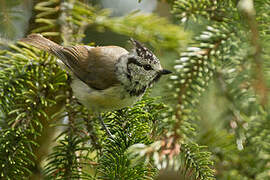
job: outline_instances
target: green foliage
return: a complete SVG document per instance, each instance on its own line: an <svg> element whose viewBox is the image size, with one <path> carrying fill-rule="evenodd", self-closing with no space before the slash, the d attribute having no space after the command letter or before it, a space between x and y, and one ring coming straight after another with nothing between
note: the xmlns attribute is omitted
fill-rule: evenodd
<svg viewBox="0 0 270 180"><path fill-rule="evenodd" d="M110 12L107 10L102 10L96 9L90 6L87 6L79 2L76 2L73 9L71 22L79 26L83 26L91 24L96 26L100 30L106 28L112 31L129 37L133 37L143 42L147 42L151 45L157 50L165 49L177 51L184 47L187 41L187 33L177 27L169 22L165 18L161 18L153 14L132 13L122 17L118 17L110 18L109 16ZM75 15L83 12L84 16L77 16Z"/></svg>
<svg viewBox="0 0 270 180"><path fill-rule="evenodd" d="M1 130L0 133L1 136L0 141L1 145L0 150L1 155L0 162L1 165L0 174L1 179L6 179L11 180L22 179L22 177L26 177L33 172L31 172L31 167L35 165L33 163L33 159L35 156L31 150L31 146L36 146L37 144L29 138L32 136L37 136L37 134L30 131L31 130L23 129L25 130L19 129L17 130L13 128L8 128L10 129Z"/></svg>
<svg viewBox="0 0 270 180"><path fill-rule="evenodd" d="M155 103L154 99L146 98L139 103L138 103L132 108L127 108L111 113L106 114L104 118L106 124L108 124L115 139L108 139L103 141L102 147L104 147L103 153L100 158L98 172L101 174L98 179L152 179L156 172L155 168L151 164L140 162L138 164L134 164L130 158L129 160L127 153L127 149L134 144L139 143L149 144L153 141L149 137L154 135L155 128L158 119L160 119L160 115L158 112L164 109L164 105L159 103Z"/></svg>
<svg viewBox="0 0 270 180"><path fill-rule="evenodd" d="M66 74L62 71L56 65L52 57L40 52L33 52L28 49L11 45L10 47L16 52L9 51L4 55L0 56L2 71L0 75L1 83L1 101L0 105L3 112L6 116L6 120L9 125L16 126L18 123L28 127L28 125L32 127L41 125L38 120L39 117L50 118L45 111L45 108L49 108L57 104L57 101L61 101L64 97L58 94L65 85L65 82L67 78ZM53 74L55 77L48 76L48 74ZM46 61L43 60L45 57Z"/></svg>
<svg viewBox="0 0 270 180"><path fill-rule="evenodd" d="M1 32L0 40L1 42L1 38L8 38L12 40L16 39L18 36L18 34L23 34L23 32L22 32L17 29L17 25L21 23L26 23L25 15L27 17L28 14L25 12L21 11L21 7L27 4L27 0L24 0L26 1L22 3L20 0L11 0L13 1L7 0L2 0L0 3L0 34Z"/></svg>
<svg viewBox="0 0 270 180"><path fill-rule="evenodd" d="M134 13L123 17L118 18L114 18L104 22L104 25L111 30L128 36L133 37L140 40L144 42L148 42L157 50L163 49L176 50L176 52L180 48L185 46L186 41L187 37L185 37L185 31L179 31L178 27L169 23L165 18L161 18L155 15L138 14ZM175 36L171 36L172 33Z"/></svg>
<svg viewBox="0 0 270 180"><path fill-rule="evenodd" d="M48 156L47 161L49 161L44 170L47 175L47 179L92 179L90 175L86 172L81 170L86 164L84 163L89 160L88 156L87 158L88 148L81 145L83 143L87 140L86 139L79 136L75 136L77 135L69 132L69 135L65 135L62 140L60 136L59 138L58 145L53 148L53 153Z"/></svg>
<svg viewBox="0 0 270 180"><path fill-rule="evenodd" d="M256 179L269 179L269 136L270 132L269 119L269 97L270 74L269 54L270 50L269 42L270 3L265 0L242 0L238 1L226 0L222 1L214 0L172 0L166 1L172 5L172 14L179 25L172 24L166 19L153 14L144 14L136 12L120 17L111 17L109 10L100 8L78 1L43 0L34 3L34 12L30 22L29 31L43 34L55 41L67 45L81 43L85 30L89 27L99 32L111 31L118 34L135 38L146 43L157 52L173 52L179 56L174 62L174 72L166 83L166 98L168 105L162 104L163 98L154 99L148 94L134 106L96 116L87 110L73 96L69 86L70 80L65 72L58 67L54 57L23 44L6 44L1 41L0 64L0 177L7 179L153 179L158 178L161 171L176 171L185 179L200 179L205 180L216 179ZM114 137L109 137L98 122L101 117ZM189 31L193 32L193 39L185 50L183 50L189 39ZM249 2L254 2L254 7L245 5ZM178 27L185 24L186 32Z"/></svg>
<svg viewBox="0 0 270 180"><path fill-rule="evenodd" d="M190 83L195 87L194 80L200 77L207 78L202 80L204 87L208 87L209 79L214 78L215 85L219 93L213 97L222 101L221 111L214 121L221 121L218 126L223 130L218 135L211 129L207 130L202 128L198 128L201 136L198 142L208 145L216 158L216 167L218 171L217 178L222 179L234 178L239 179L265 179L267 172L268 152L264 151L262 147L264 143L263 141L258 141L259 137L267 138L260 133L262 126L267 124L264 120L268 113L264 110L269 104L265 98L269 94L266 87L268 83L266 78L267 68L263 69L259 67L268 67L266 57L266 51L260 51L260 42L258 37L263 35L267 38L265 26L267 24L266 19L270 19L266 8L270 5L265 1L254 1L255 9L257 13L258 27L257 27L252 15L244 9L249 6L244 5L242 10L234 1L201 1L201 3L190 1L175 1L173 8L173 13L183 22L192 27L192 23L197 22L201 24L202 31L196 32L195 41L195 45L190 45L199 52L189 56L189 53L183 53L181 59L176 61L176 67L180 66L180 72L184 70L186 66L194 69L200 61L200 57L205 57L205 52L209 52L208 59L212 60L212 65L208 66L209 68L201 67L201 74L194 77L187 73L192 72L188 67L181 77L174 77L174 79L186 82L187 76L191 76ZM238 151L225 141L216 139L218 138L222 139L229 135L226 131L233 132L230 136L234 135ZM187 98L190 109L194 108L194 104L190 103L196 101L201 89L197 87L193 88L196 94ZM179 89L181 95L186 95L184 90L188 88L183 87ZM256 152L261 155L255 157L251 157L250 152ZM207 137L213 139L214 137L215 147L209 139L201 139ZM224 153L230 147L231 151L229 156ZM207 101L205 103L206 109L211 107ZM254 124L262 124L261 128L254 126ZM269 131L266 125L263 134ZM256 163L260 168L251 168ZM205 117L205 121L209 120L210 115ZM246 28L251 28L251 34ZM203 72L204 69L209 69L210 71ZM181 99L181 105L186 102ZM240 1L240 3L247 3L247 1ZM221 164L223 162L229 163L227 165ZM191 113L191 117L187 117L191 119L194 113ZM220 151L215 151L218 146ZM256 35L256 27L259 31ZM197 127L201 127L200 121ZM203 87L201 83L198 87ZM181 110L181 114L186 111ZM256 138L256 143L252 139ZM190 64L194 61L194 65ZM210 72L211 76L206 72ZM220 144L216 144L218 140Z"/></svg>
<svg viewBox="0 0 270 180"><path fill-rule="evenodd" d="M196 144L182 144L181 148L182 154L181 159L183 166L185 166L182 170L184 175L191 179L199 179L197 178L209 180L214 179L215 179L213 174L214 174L213 170L210 168L213 164L213 162L209 160L210 158L210 153L202 150L206 147L199 146Z"/></svg>
<svg viewBox="0 0 270 180"><path fill-rule="evenodd" d="M197 178L209 180L214 179L214 171L210 167L214 164L210 159L211 153L203 150L205 147L192 143L187 144L183 143L181 145L177 144L174 144L170 147L162 141L157 141L147 146L143 144L136 144L130 147L128 151L129 158L133 160L133 164L138 164L136 163L141 162L144 157L146 165L153 157L153 160L152 160L158 169L172 169L176 171L179 170L185 179L199 179ZM168 143L173 143L172 141Z"/></svg>
<svg viewBox="0 0 270 180"><path fill-rule="evenodd" d="M89 156L95 149L87 144L91 143L93 139L91 139L95 134L88 130L88 133L85 129L86 124L89 123L88 114L86 110L82 107L69 95L66 103L65 108L66 113L61 114L69 123L54 124L54 126L61 127L65 129L55 138L56 143L51 152L46 159L46 164L44 168L45 179L93 179L92 175L86 170L90 166L89 162L94 161Z"/></svg>
<svg viewBox="0 0 270 180"><path fill-rule="evenodd" d="M220 22L226 21L231 16L227 13L231 13L235 11L228 12L230 11L227 10L236 10L235 4L233 1L227 0L222 1L214 0L198 0L200 1L185 0L181 1L177 0L173 3L173 11L172 11L175 15L175 17L181 19L182 22L185 22L191 20L199 22L201 22L201 17L202 17L213 22L215 21Z"/></svg>
<svg viewBox="0 0 270 180"><path fill-rule="evenodd" d="M32 32L35 33L42 33L43 35L52 36L60 36L59 30L60 26L58 21L57 20L58 16L59 18L60 8L59 10L60 2L59 0L51 0L47 1L43 1L36 3L35 7L34 9L37 13L35 17L35 23L36 23L38 27L30 27L33 28Z"/></svg>
<svg viewBox="0 0 270 180"><path fill-rule="evenodd" d="M44 122L52 120L58 105L63 99L62 93L65 88L66 74L56 66L52 57L40 52L34 52L22 47L11 45L10 47L10 51L3 51L3 53L0 57L1 61L0 66L2 70L0 73L0 87L1 91L0 95L1 117L1 127L6 129L2 131L1 142L7 146L3 146L2 152L8 153L2 156L8 159L4 162L10 162L10 164L1 162L2 165L7 167L2 169L6 172L1 172L1 177L8 177L12 179L19 179L22 177L26 177L31 173L31 169L29 169L34 163L33 145L39 144L36 141L38 137L43 130ZM54 77L48 75L53 73ZM14 164L14 162L21 162L18 164ZM19 146L13 144L17 142ZM22 166L19 168L13 168L18 166ZM43 61L45 57L47 60Z"/></svg>

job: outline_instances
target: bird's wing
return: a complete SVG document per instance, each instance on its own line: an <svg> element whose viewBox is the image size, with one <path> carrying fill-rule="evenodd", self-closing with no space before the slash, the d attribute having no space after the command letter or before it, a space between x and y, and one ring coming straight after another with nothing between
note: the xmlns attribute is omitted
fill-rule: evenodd
<svg viewBox="0 0 270 180"><path fill-rule="evenodd" d="M120 83L117 78L115 72L115 64L119 58L121 56L128 53L125 49L117 46L104 46L100 47L80 46L63 47L46 38L39 34L31 34L25 38L21 39L21 41L32 45L42 50L44 50L57 56L69 69L74 75L84 82L90 87L101 90L110 87L115 84L119 84Z"/></svg>
<svg viewBox="0 0 270 180"><path fill-rule="evenodd" d="M60 54L64 55L64 57L60 58L64 63L74 74L76 76L81 80L86 83L89 87L101 90L111 87L113 85L120 83L116 76L115 71L115 64L119 58L121 56L128 53L125 49L117 46L104 46L100 47L80 46L74 46L70 47L65 47L62 49Z"/></svg>

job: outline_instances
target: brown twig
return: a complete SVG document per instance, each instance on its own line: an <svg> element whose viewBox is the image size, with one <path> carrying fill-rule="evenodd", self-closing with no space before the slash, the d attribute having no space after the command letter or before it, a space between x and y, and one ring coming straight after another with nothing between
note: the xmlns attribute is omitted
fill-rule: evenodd
<svg viewBox="0 0 270 180"><path fill-rule="evenodd" d="M268 103L268 89L265 78L263 70L263 60L261 56L262 52L262 48L260 42L260 36L259 31L258 24L256 20L256 15L255 10L253 6L253 4L251 0L241 0L239 3L239 8L243 13L243 14L246 19L251 32L250 36L251 40L251 44L253 47L254 51L253 55L252 53L254 63L253 74L253 87L256 93L258 94L260 103L264 108L267 103Z"/></svg>

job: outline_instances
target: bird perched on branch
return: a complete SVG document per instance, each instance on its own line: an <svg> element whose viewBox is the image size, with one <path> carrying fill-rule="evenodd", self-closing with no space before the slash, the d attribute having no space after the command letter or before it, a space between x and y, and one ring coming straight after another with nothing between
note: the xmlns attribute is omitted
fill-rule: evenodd
<svg viewBox="0 0 270 180"><path fill-rule="evenodd" d="M39 34L32 34L20 40L23 42L34 46L39 49L49 52L58 58L58 63L68 71L72 78L71 86L75 97L85 106L90 110L96 113L120 109L131 105L140 99L145 92L147 88L151 87L153 83L159 80L161 76L171 73L169 70L163 69L158 58L148 49L139 42L135 40L131 39L134 49L130 51L118 46L105 46L95 47L83 45L64 47L55 43ZM109 135L111 135L102 120L101 119L102 124Z"/></svg>

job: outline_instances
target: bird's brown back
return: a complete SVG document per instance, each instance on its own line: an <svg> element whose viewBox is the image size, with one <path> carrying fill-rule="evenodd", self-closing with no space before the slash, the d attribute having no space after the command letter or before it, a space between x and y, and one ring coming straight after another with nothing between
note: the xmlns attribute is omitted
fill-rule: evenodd
<svg viewBox="0 0 270 180"><path fill-rule="evenodd" d="M77 77L83 81L89 86L96 89L102 90L110 87L116 84L120 83L117 78L115 72L115 65L118 59L123 55L129 52L120 47L116 46L91 47L87 46L73 46L71 47L66 47L62 49L63 54L67 57L67 65Z"/></svg>
<svg viewBox="0 0 270 180"><path fill-rule="evenodd" d="M81 45L75 46L65 47L61 46L46 38L39 34L31 34L25 38L21 39L21 41L32 45L40 49L51 53L60 59L72 72L75 76L92 88L101 90L106 89L116 84L120 83L117 78L115 72L115 64L119 58L123 55L129 53L125 49L117 46L109 46L93 47Z"/></svg>

